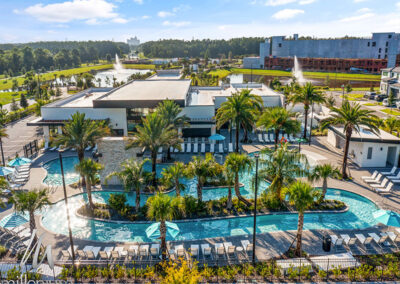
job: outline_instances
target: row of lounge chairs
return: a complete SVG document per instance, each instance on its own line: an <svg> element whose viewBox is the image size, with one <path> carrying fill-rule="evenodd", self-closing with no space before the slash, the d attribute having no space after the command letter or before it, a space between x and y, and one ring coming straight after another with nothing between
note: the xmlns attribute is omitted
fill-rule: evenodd
<svg viewBox="0 0 400 284"><path fill-rule="evenodd" d="M26 164L18 167L15 167L15 171L9 176L10 182L15 184L18 185L24 184L29 180L30 174L30 164Z"/></svg>
<svg viewBox="0 0 400 284"><path fill-rule="evenodd" d="M12 254L16 255L24 251L27 247L31 234L30 229L22 225L21 225L10 230L6 228L0 226L0 243L11 251Z"/></svg>
<svg viewBox="0 0 400 284"><path fill-rule="evenodd" d="M201 143L200 145L197 143L182 143L180 149L172 147L170 147L170 152L173 153L204 153L208 152L215 153L215 152L220 153L225 153L224 145L222 143L216 144L211 143L209 146L205 143ZM233 144L229 142L228 147L228 152L233 152ZM163 146L158 148L158 154L162 154L164 150Z"/></svg>
<svg viewBox="0 0 400 284"><path fill-rule="evenodd" d="M387 172L382 172L374 171L372 175L370 176L363 176L361 177L364 182L368 183L371 188L377 192L390 192L393 188L394 184L399 184L400 182L400 170L396 175L397 167L393 167L391 171Z"/></svg>
<svg viewBox="0 0 400 284"><path fill-rule="evenodd" d="M51 152L65 151L69 151L76 152L76 148L72 148L68 147L65 148L61 146L48 148L43 149L46 151L47 150ZM85 151L89 151L96 152L97 150L97 145L93 146L89 146L85 148Z"/></svg>
<svg viewBox="0 0 400 284"><path fill-rule="evenodd" d="M330 235L332 241L332 245L336 252L357 251L362 252L366 254L385 253L390 252L395 249L400 249L400 235L390 231L386 232L380 232L379 235L376 233L368 233L368 235L364 235L363 233L357 233L353 236L346 234L334 235ZM396 228L398 234L400 232L400 228Z"/></svg>
<svg viewBox="0 0 400 284"><path fill-rule="evenodd" d="M127 248L121 246L113 247L106 247L86 246L82 249L78 249L78 246L74 246L75 257L81 262L97 262L102 263L127 261L157 261L161 260L160 244L154 244L132 245ZM254 246L247 240L242 240L241 246L237 247L230 242L216 243L213 248L208 244L193 244L188 248L187 252L182 244L174 246L173 249L168 250L168 257L171 259L185 259L190 257L199 260L201 258L205 260L219 260L224 259L224 260L237 258L237 253L242 253L248 258L251 254ZM62 250L60 261L65 262L71 260L71 247L67 250Z"/></svg>
<svg viewBox="0 0 400 284"><path fill-rule="evenodd" d="M266 133L263 134L259 133L258 136L258 142L261 143L274 143L275 141L275 135L271 133L269 135ZM296 143L297 141L295 137L291 134L290 135L286 134L279 134L278 138L278 142L279 141L283 138L287 141L291 143Z"/></svg>

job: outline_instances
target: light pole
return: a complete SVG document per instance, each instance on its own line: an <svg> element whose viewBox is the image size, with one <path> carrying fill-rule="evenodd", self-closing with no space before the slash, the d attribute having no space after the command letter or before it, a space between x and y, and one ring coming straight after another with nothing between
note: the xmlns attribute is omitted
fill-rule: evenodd
<svg viewBox="0 0 400 284"><path fill-rule="evenodd" d="M3 168L5 166L5 162L3 149L3 145L2 138L0 138L0 145L2 158L2 162Z"/></svg>
<svg viewBox="0 0 400 284"><path fill-rule="evenodd" d="M256 239L256 225L257 207L257 203L258 185L258 168L259 154L255 154L256 163L255 176L255 188L254 207L254 215L253 234L253 248L252 259L253 267L255 264L255 257Z"/></svg>
<svg viewBox="0 0 400 284"><path fill-rule="evenodd" d="M73 242L71 226L69 210L68 203L66 188L64 174L62 157L62 153L60 150L59 155L60 164L62 179L64 195L64 198L66 209L68 226L70 243L71 250L72 262L73 269L75 269L75 257L74 246Z"/></svg>

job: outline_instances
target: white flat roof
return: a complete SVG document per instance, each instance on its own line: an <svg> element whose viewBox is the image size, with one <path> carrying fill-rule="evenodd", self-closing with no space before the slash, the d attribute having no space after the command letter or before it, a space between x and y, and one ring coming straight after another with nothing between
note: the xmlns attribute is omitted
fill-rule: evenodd
<svg viewBox="0 0 400 284"><path fill-rule="evenodd" d="M64 107L93 107L93 100L97 99L103 95L104 95L108 92L91 92L89 93L72 101L65 103L67 104L61 105Z"/></svg>
<svg viewBox="0 0 400 284"><path fill-rule="evenodd" d="M364 139L366 143L370 141L372 142L387 141L400 142L400 138L397 137L385 131L381 130L380 131L379 135L377 135L367 129L363 128L358 132L353 130L352 136L352 140L359 140L360 142ZM344 135L344 128L342 127L331 126L331 128L342 135Z"/></svg>

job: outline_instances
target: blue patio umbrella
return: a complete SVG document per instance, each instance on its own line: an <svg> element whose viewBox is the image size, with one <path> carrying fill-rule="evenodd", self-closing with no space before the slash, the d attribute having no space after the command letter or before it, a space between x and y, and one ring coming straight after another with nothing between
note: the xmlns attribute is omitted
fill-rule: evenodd
<svg viewBox="0 0 400 284"><path fill-rule="evenodd" d="M390 226L400 227L400 215L397 213L392 211L380 210L373 214L374 218L379 222L385 225Z"/></svg>
<svg viewBox="0 0 400 284"><path fill-rule="evenodd" d="M6 176L14 172L15 170L14 168L6 167L0 167L0 176Z"/></svg>
<svg viewBox="0 0 400 284"><path fill-rule="evenodd" d="M219 134L215 134L211 136L210 135L209 140L221 141L225 140L225 136Z"/></svg>
<svg viewBox="0 0 400 284"><path fill-rule="evenodd" d="M160 222L156 222L158 223L154 223L147 228L145 232L146 232L147 237L151 239L156 239L160 237ZM176 238L180 231L179 226L178 228L177 224L169 222L166 222L167 232L167 236L169 236L173 238Z"/></svg>
<svg viewBox="0 0 400 284"><path fill-rule="evenodd" d="M17 227L28 222L28 219L26 218L22 215L18 213L12 213L3 218L0 222L0 225L5 228L12 228Z"/></svg>
<svg viewBox="0 0 400 284"><path fill-rule="evenodd" d="M12 160L8 163L8 166L12 167L16 167L31 163L31 159L23 157L18 157Z"/></svg>

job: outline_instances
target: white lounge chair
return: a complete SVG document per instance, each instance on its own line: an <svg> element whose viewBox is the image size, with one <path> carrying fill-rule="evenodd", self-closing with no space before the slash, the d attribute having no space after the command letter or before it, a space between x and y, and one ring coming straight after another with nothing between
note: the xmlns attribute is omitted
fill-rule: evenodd
<svg viewBox="0 0 400 284"><path fill-rule="evenodd" d="M364 234L358 233L359 234L355 234L355 235L358 240L365 248L367 252L375 252L375 250L372 245L373 239L373 238L369 236L367 237L364 236Z"/></svg>
<svg viewBox="0 0 400 284"><path fill-rule="evenodd" d="M202 252L204 260L206 258L212 258L211 247L210 248L209 244L202 244L201 247Z"/></svg>
<svg viewBox="0 0 400 284"><path fill-rule="evenodd" d="M373 189L379 193L382 192L390 192L392 190L393 184L392 182L389 182L387 186L384 188L375 188ZM399 181L400 183L400 180Z"/></svg>
<svg viewBox="0 0 400 284"><path fill-rule="evenodd" d="M163 152L163 148L161 147L158 148L158 153L162 153Z"/></svg>
<svg viewBox="0 0 400 284"><path fill-rule="evenodd" d="M205 143L201 143L201 153L205 153L206 149L205 151Z"/></svg>
<svg viewBox="0 0 400 284"><path fill-rule="evenodd" d="M53 147L48 150L50 151L54 151L58 148L57 147Z"/></svg>
<svg viewBox="0 0 400 284"><path fill-rule="evenodd" d="M215 152L215 144L211 143L210 146L210 152L213 153Z"/></svg>
<svg viewBox="0 0 400 284"><path fill-rule="evenodd" d="M84 149L86 150L84 151L90 151L92 148L92 146L90 145Z"/></svg>
<svg viewBox="0 0 400 284"><path fill-rule="evenodd" d="M369 236L373 238L376 243L382 248L382 246L388 246L387 239L388 241L389 236L386 234L385 234L381 236L379 236L375 233L368 233Z"/></svg>
<svg viewBox="0 0 400 284"><path fill-rule="evenodd" d="M394 176L395 175L391 176L385 176L389 179L392 180L396 180L400 179L400 170L398 174Z"/></svg>
<svg viewBox="0 0 400 284"><path fill-rule="evenodd" d="M196 144L193 144L193 151L194 153L198 153L198 143L194 143Z"/></svg>
<svg viewBox="0 0 400 284"><path fill-rule="evenodd" d="M389 181L389 179L385 178L384 178L380 184L376 183L372 184L369 185L373 188L382 188L386 187L386 186Z"/></svg>
<svg viewBox="0 0 400 284"><path fill-rule="evenodd" d="M195 244L192 244L190 248L190 252L192 257L197 258L198 258L199 252L199 245Z"/></svg>
<svg viewBox="0 0 400 284"><path fill-rule="evenodd" d="M223 145L221 142L219 145L219 153L224 153Z"/></svg>
<svg viewBox="0 0 400 284"><path fill-rule="evenodd" d="M268 136L268 135L266 132L264 135L264 139L265 143L269 143L270 142Z"/></svg>
<svg viewBox="0 0 400 284"><path fill-rule="evenodd" d="M233 152L233 145L234 144L230 143L228 145L228 150L230 153Z"/></svg>
<svg viewBox="0 0 400 284"><path fill-rule="evenodd" d="M259 143L264 143L264 141L262 137L262 134L258 134L258 139Z"/></svg>
<svg viewBox="0 0 400 284"><path fill-rule="evenodd" d="M385 175L390 176L394 175L397 169L398 168L394 166L391 170L390 172L381 172L381 174Z"/></svg>
<svg viewBox="0 0 400 284"><path fill-rule="evenodd" d="M274 134L270 133L269 137L270 135L270 139L268 139L272 142L270 143L274 143L275 140L274 135Z"/></svg>
<svg viewBox="0 0 400 284"><path fill-rule="evenodd" d="M191 143L187 143L187 145L186 152L189 153L191 152Z"/></svg>
<svg viewBox="0 0 400 284"><path fill-rule="evenodd" d="M376 183L380 182L380 181L383 176L380 172L376 177L375 179L364 179L364 182L369 183Z"/></svg>
<svg viewBox="0 0 400 284"><path fill-rule="evenodd" d="M289 137L289 141L293 143L296 143L297 141L297 139L292 135L294 134L290 134Z"/></svg>
<svg viewBox="0 0 400 284"><path fill-rule="evenodd" d="M379 172L375 170L371 176L362 176L361 179L363 180L367 180L365 179L370 180L374 180L377 176Z"/></svg>
<svg viewBox="0 0 400 284"><path fill-rule="evenodd" d="M185 144L183 143L181 143L181 153L184 153L185 151Z"/></svg>

